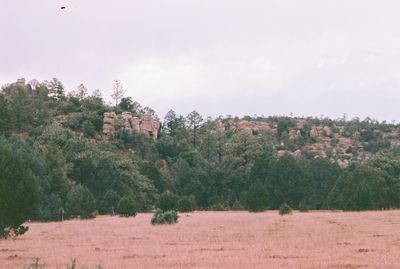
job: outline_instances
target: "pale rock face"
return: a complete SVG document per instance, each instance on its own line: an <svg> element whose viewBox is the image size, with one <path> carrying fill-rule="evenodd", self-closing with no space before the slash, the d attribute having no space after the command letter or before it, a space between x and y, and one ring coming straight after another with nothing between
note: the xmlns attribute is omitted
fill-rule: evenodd
<svg viewBox="0 0 400 269"><path fill-rule="evenodd" d="M323 128L327 136L331 136L332 132L330 127L328 126L326 126Z"/></svg>
<svg viewBox="0 0 400 269"><path fill-rule="evenodd" d="M251 133L254 131L264 132L268 132L268 131L272 132L275 130L271 128L268 123L262 122L252 122L245 120L241 120L243 121L238 122L236 126L237 129L241 131L245 131L246 132Z"/></svg>
<svg viewBox="0 0 400 269"><path fill-rule="evenodd" d="M341 168L345 168L349 165L349 161L347 160L343 160L339 159L338 161L337 159L337 163Z"/></svg>
<svg viewBox="0 0 400 269"><path fill-rule="evenodd" d="M115 129L113 125L115 120L116 116L115 112L106 112L108 113L104 113L103 124L103 134L107 136L110 135L112 135L115 131Z"/></svg>
<svg viewBox="0 0 400 269"><path fill-rule="evenodd" d="M140 126L140 131L146 135L154 137L155 141L157 139L158 131L158 130L160 123L158 119L150 115L146 115L144 116L143 117Z"/></svg>
<svg viewBox="0 0 400 269"><path fill-rule="evenodd" d="M130 121L130 122L133 132L139 133L140 131L140 119L137 117L132 117Z"/></svg>
<svg viewBox="0 0 400 269"><path fill-rule="evenodd" d="M224 132L225 130L224 124L223 124L221 120L219 120L216 125L216 130L219 132Z"/></svg>
<svg viewBox="0 0 400 269"><path fill-rule="evenodd" d="M317 138L319 136L319 132L318 132L317 128L313 127L310 131L310 136L313 137Z"/></svg>
<svg viewBox="0 0 400 269"><path fill-rule="evenodd" d="M153 137L155 141L157 138L158 131L160 124L159 119L150 115L146 115L141 119L137 117L132 116L131 112L123 112L121 115L124 125L124 130L131 133L142 133L148 136ZM115 132L115 120L118 116L113 112L104 113L103 124L103 134L106 136L112 136Z"/></svg>
<svg viewBox="0 0 400 269"><path fill-rule="evenodd" d="M292 156L295 158L300 158L302 154L301 151L302 150L296 150L296 151L292 153Z"/></svg>
<svg viewBox="0 0 400 269"><path fill-rule="evenodd" d="M280 158L286 155L286 151L282 150L279 150L277 153L278 158Z"/></svg>

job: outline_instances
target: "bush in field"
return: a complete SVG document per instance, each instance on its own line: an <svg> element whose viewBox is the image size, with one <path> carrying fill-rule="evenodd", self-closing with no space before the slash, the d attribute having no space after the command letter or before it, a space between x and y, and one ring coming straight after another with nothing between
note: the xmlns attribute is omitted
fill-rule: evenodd
<svg viewBox="0 0 400 269"><path fill-rule="evenodd" d="M117 209L117 213L121 216L128 217L132 216L136 216L138 209L138 205L135 199L131 195L127 195L127 196L122 197L118 203Z"/></svg>
<svg viewBox="0 0 400 269"><path fill-rule="evenodd" d="M292 213L292 209L288 204L284 203L280 206L279 210L279 214L282 215L290 214Z"/></svg>
<svg viewBox="0 0 400 269"><path fill-rule="evenodd" d="M160 196L156 203L156 208L158 208L162 210L163 211L169 211L173 210L176 211L178 207L178 198L176 195L169 191L166 191Z"/></svg>
<svg viewBox="0 0 400 269"><path fill-rule="evenodd" d="M178 210L181 212L190 212L195 210L196 208L196 203L194 197L183 196L185 197L181 197L178 202Z"/></svg>
<svg viewBox="0 0 400 269"><path fill-rule="evenodd" d="M37 202L38 192L38 187L30 171L24 166L22 161L19 156L12 152L5 143L4 144L0 138L0 238L6 238L10 236L17 236L26 232L28 228L21 225L28 219L30 214L34 211Z"/></svg>
<svg viewBox="0 0 400 269"><path fill-rule="evenodd" d="M170 224L177 223L179 217L176 211L172 210L168 211L165 211L165 212L157 208L151 220L151 224L155 225L160 224Z"/></svg>
<svg viewBox="0 0 400 269"><path fill-rule="evenodd" d="M85 187L79 184L72 187L72 189L68 192L66 200L66 211L69 217L74 217L87 218L91 218L95 217L95 212L96 208L95 204L95 200L92 193Z"/></svg>
<svg viewBox="0 0 400 269"><path fill-rule="evenodd" d="M250 187L246 197L246 203L247 209L251 212L260 212L265 210L266 209L268 200L267 199L267 191L266 191L264 186L260 183L255 183L250 186Z"/></svg>

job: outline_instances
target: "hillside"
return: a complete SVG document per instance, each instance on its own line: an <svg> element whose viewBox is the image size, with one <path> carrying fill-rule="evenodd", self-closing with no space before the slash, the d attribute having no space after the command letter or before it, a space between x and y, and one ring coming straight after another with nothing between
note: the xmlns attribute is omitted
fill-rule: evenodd
<svg viewBox="0 0 400 269"><path fill-rule="evenodd" d="M41 219L60 219L60 212L66 212L66 217L81 216L84 205L74 204L82 196L92 198L90 213L97 211L102 214L113 213L122 197L128 196L137 202L139 211L147 211L153 208L159 196L167 191L172 192L176 200L189 199L197 208L214 210L241 209L258 210L268 208L278 208L284 202L295 208L312 209L334 208L356 210L400 207L400 193L399 126L369 119L350 119L306 118L275 116L265 117L221 117L205 120L196 110L185 116L176 114L172 109L160 120L153 109L142 106L130 97L119 96L113 105L106 104L98 90L90 94L83 84L67 94L62 83L56 79L42 82L21 80L5 85L0 93L0 140L5 149L18 155L35 178L39 188L40 198L34 217ZM261 200L248 200L255 196Z"/></svg>

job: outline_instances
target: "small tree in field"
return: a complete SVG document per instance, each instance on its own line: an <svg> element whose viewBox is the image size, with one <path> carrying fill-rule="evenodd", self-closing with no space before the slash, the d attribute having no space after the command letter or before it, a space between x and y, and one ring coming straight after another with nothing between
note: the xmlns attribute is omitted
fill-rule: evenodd
<svg viewBox="0 0 400 269"><path fill-rule="evenodd" d="M22 226L22 225L28 218L35 208L38 198L38 190L36 182L30 172L24 166L20 157L11 151L4 142L0 138L0 238L6 238L11 235L17 236L26 232L29 228Z"/></svg>
<svg viewBox="0 0 400 269"><path fill-rule="evenodd" d="M290 214L292 213L292 209L288 204L284 203L280 206L279 210L279 214L281 215L285 215Z"/></svg>
<svg viewBox="0 0 400 269"><path fill-rule="evenodd" d="M155 225L162 224L173 224L178 222L178 219L179 217L176 211L172 210L167 211L163 212L162 210L158 209L157 209L154 214L151 220L151 224Z"/></svg>
<svg viewBox="0 0 400 269"><path fill-rule="evenodd" d="M117 208L117 213L121 216L128 217L132 216L136 216L138 209L138 205L133 196L128 195L123 197L122 197L119 202Z"/></svg>

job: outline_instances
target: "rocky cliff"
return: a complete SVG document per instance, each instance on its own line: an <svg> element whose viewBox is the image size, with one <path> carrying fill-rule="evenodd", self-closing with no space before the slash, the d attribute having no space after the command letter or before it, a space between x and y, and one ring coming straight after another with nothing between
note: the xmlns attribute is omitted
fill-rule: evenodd
<svg viewBox="0 0 400 269"><path fill-rule="evenodd" d="M118 115L114 112L108 112L104 113L103 124L103 135L108 137L113 135L117 131L124 130L130 133L141 133L154 138L154 140L157 140L158 131L160 126L160 122L158 118L151 115L145 115L141 118L132 116L131 112L124 112Z"/></svg>

